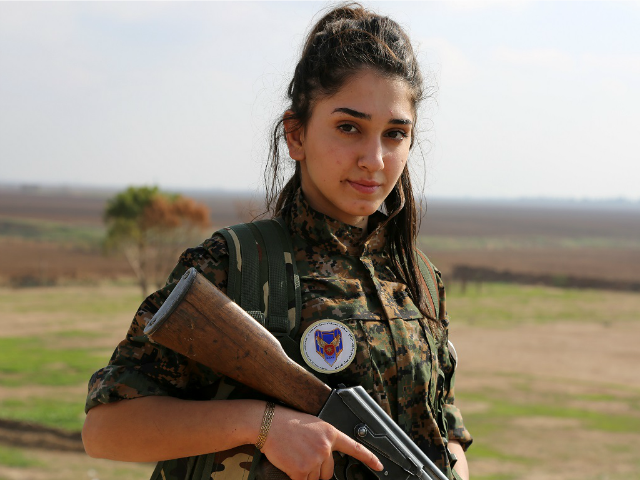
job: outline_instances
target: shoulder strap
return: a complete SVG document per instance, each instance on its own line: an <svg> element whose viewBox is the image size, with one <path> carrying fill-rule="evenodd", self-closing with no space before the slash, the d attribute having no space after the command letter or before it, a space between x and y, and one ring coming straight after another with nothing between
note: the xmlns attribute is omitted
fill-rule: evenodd
<svg viewBox="0 0 640 480"><path fill-rule="evenodd" d="M435 319L439 319L440 300L439 295L439 291L437 287L437 279L434 265L431 262L425 254L417 248L416 251L416 255L420 271L428 289L432 307L435 315Z"/></svg>
<svg viewBox="0 0 640 480"><path fill-rule="evenodd" d="M260 269L268 272L268 278L267 291L265 291L265 300L267 307L267 329L276 336L294 336L298 329L300 320L301 300L300 283L294 258L293 249L288 230L283 221L273 219L254 222L250 225L258 231L253 233L257 238L261 239L266 253L266 262L264 256L260 263Z"/></svg>
<svg viewBox="0 0 640 480"><path fill-rule="evenodd" d="M259 221L227 227L219 231L227 241L229 252L229 265L227 295L231 298L276 336L294 336L299 328L301 304L300 283L294 258L289 232L283 220L279 218Z"/></svg>
<svg viewBox="0 0 640 480"><path fill-rule="evenodd" d="M284 250L287 283L289 296L289 301L292 306L289 307L289 319L293 327L290 331L289 335L294 338L299 328L300 324L302 305L301 283L298 273L291 237L287 225L282 217L278 217L273 220L280 226L278 231L281 239Z"/></svg>
<svg viewBox="0 0 640 480"><path fill-rule="evenodd" d="M261 253L257 247L252 231L247 224L240 224L218 230L226 239L229 251L229 265L227 287L227 295L264 326L265 318L264 310L260 308L260 293L261 287L259 266Z"/></svg>
<svg viewBox="0 0 640 480"><path fill-rule="evenodd" d="M220 231L227 241L229 251L228 296L260 322L278 339L287 355L299 363L301 359L300 349L294 338L300 326L301 304L301 288L289 231L283 219L279 217L275 219L264 220L231 226ZM254 480L262 454L257 449L254 454L248 480Z"/></svg>
<svg viewBox="0 0 640 480"><path fill-rule="evenodd" d="M286 353L293 359L295 355L300 356L299 346L294 342L293 337L299 328L301 308L301 289L288 228L281 217L227 227L216 231L225 238L229 252L229 264L227 286L227 295L278 338ZM174 472L176 461L187 461L187 471L179 478L193 480L209 480L216 458L215 453L183 459L158 462L150 480L178 479ZM246 480L253 480L262 454L255 449L250 471Z"/></svg>

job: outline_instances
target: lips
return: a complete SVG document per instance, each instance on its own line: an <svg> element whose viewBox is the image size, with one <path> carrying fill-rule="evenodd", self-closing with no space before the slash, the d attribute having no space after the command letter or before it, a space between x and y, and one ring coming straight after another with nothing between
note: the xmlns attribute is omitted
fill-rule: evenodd
<svg viewBox="0 0 640 480"><path fill-rule="evenodd" d="M377 182L373 181L365 180L353 180L355 181L348 180L349 185L357 191L361 193L369 194L374 193L380 188L381 184Z"/></svg>

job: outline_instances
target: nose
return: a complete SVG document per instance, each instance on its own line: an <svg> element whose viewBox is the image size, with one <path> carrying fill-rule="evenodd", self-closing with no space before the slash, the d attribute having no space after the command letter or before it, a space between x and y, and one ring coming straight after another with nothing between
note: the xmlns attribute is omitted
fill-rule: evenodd
<svg viewBox="0 0 640 480"><path fill-rule="evenodd" d="M358 166L370 172L375 172L384 168L384 155L383 146L379 138L374 138L363 144L358 161Z"/></svg>

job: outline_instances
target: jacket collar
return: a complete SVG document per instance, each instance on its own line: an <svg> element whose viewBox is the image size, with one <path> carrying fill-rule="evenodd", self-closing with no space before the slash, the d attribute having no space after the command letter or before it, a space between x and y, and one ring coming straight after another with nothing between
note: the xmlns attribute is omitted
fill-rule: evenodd
<svg viewBox="0 0 640 480"><path fill-rule="evenodd" d="M386 248L388 233L386 227L390 219L397 214L401 207L388 216L382 212L376 211L370 216L367 230L338 221L313 209L306 200L300 188L289 206L285 215L293 238L301 237L308 247L318 247L325 251L332 253L353 256L358 256L382 252Z"/></svg>

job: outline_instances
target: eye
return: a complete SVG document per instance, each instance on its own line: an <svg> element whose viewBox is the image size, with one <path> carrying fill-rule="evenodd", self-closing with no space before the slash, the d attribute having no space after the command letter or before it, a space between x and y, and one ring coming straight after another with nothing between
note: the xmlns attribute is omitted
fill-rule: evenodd
<svg viewBox="0 0 640 480"><path fill-rule="evenodd" d="M357 128L354 125L346 123L345 124L341 124L337 127L340 131L348 134L357 132Z"/></svg>
<svg viewBox="0 0 640 480"><path fill-rule="evenodd" d="M387 132L386 136L395 140L401 140L408 137L409 135L403 130L394 130Z"/></svg>

